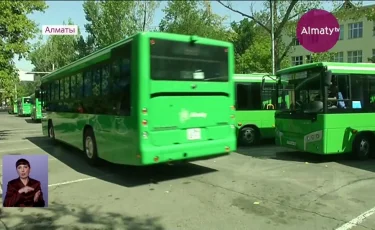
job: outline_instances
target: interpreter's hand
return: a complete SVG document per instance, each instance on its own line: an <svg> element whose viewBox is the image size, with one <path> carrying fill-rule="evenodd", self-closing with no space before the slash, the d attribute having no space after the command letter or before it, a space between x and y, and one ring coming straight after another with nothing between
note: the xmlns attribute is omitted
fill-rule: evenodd
<svg viewBox="0 0 375 230"><path fill-rule="evenodd" d="M27 186L26 186L22 188L18 191L21 195L21 193L27 193L31 191L34 191L34 188Z"/></svg>
<svg viewBox="0 0 375 230"><path fill-rule="evenodd" d="M41 192L40 190L36 192L34 196L34 202L37 202L40 196Z"/></svg>

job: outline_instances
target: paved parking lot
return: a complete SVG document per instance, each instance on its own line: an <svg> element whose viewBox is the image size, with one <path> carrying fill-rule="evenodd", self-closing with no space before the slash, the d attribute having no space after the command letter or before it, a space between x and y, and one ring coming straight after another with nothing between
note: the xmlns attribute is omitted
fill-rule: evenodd
<svg viewBox="0 0 375 230"><path fill-rule="evenodd" d="M4 113L0 115L0 155L13 154L46 154L49 158L49 209L1 209L0 229L118 229L141 230L175 230L179 229L194 230L271 230L275 229L290 230L316 230L320 229L355 230L364 230L375 229L375 192L375 161L360 162L340 157L319 159L302 153L288 152L284 149L269 144L253 148L241 149L227 157L198 162L182 166L164 166L140 168L107 165L97 169L89 167L84 161L82 154L66 146L60 145L54 146L46 138L42 137L40 124L30 122L28 118L21 118Z"/></svg>

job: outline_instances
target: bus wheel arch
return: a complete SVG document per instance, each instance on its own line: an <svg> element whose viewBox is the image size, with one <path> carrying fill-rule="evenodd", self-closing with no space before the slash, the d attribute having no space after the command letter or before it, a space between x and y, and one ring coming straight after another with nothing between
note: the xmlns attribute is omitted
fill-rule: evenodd
<svg viewBox="0 0 375 230"><path fill-rule="evenodd" d="M371 157L374 157L374 153L375 135L373 132L369 131L362 131L355 136L352 146L352 151L356 158L360 159L361 160L365 160Z"/></svg>
<svg viewBox="0 0 375 230"><path fill-rule="evenodd" d="M100 164L100 160L98 156L97 145L97 144L93 128L91 126L87 125L86 125L83 130L83 151L87 160L90 165L97 166Z"/></svg>
<svg viewBox="0 0 375 230"><path fill-rule="evenodd" d="M251 125L246 125L240 128L238 136L239 144L242 145L246 146L250 146L254 145L258 143L260 139L260 132L259 128L255 125L253 125L249 124Z"/></svg>

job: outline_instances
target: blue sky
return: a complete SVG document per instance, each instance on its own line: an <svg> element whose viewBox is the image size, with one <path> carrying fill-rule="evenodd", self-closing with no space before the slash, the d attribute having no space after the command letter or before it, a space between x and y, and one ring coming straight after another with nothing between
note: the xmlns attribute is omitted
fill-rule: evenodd
<svg viewBox="0 0 375 230"><path fill-rule="evenodd" d="M47 1L49 8L43 13L34 13L28 17L38 23L40 28L44 25L61 25L65 20L66 22L70 17L74 23L80 27L82 34L86 35L86 32L84 30L84 25L86 22L84 13L82 8L83 1ZM240 15L232 12L228 10L215 1L212 1L212 8L213 12L223 16L226 15L228 24L232 21L239 21L244 18ZM240 10L244 12L249 12L252 4L255 11L262 9L263 5L263 1L232 1L231 3L233 7ZM24 59L19 61L15 59L15 61L17 68L26 71L32 71L33 66L30 62ZM156 11L154 19L153 26L157 26L163 16L162 9L165 7L166 3L164 0L161 4L158 10ZM368 1L363 3L365 5L374 4L375 1ZM32 43L36 41L36 39L31 41ZM327 9L326 7L323 8Z"/></svg>

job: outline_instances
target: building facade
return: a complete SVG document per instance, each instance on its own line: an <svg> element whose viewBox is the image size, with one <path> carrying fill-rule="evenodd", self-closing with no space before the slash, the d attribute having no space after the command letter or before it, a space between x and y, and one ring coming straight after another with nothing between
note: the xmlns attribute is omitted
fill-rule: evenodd
<svg viewBox="0 0 375 230"><path fill-rule="evenodd" d="M369 62L367 58L375 57L375 22L367 20L366 17L354 20L339 21L340 25L340 37L338 43L328 52L334 52L335 54L333 60L326 60L328 61L341 62L358 63L356 62L364 63ZM291 65L299 65L304 63L309 62L310 52L302 47L299 43L297 39L288 37L283 37L287 45L293 39L294 39L294 46L291 48L290 53Z"/></svg>

